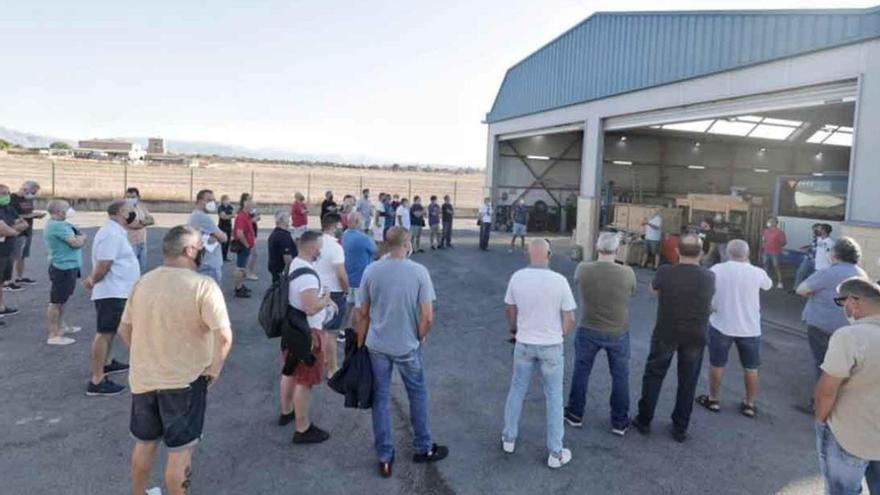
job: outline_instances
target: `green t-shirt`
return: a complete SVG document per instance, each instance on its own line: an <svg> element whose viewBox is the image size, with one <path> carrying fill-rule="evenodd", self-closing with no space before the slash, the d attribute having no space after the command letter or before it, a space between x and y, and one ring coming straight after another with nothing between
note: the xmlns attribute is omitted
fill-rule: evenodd
<svg viewBox="0 0 880 495"><path fill-rule="evenodd" d="M70 246L67 242L68 238L76 236L72 226L67 222L54 219L49 219L44 229L44 238L47 248L49 261L51 265L60 270L66 270L80 268L82 263L82 259L81 248L75 248Z"/></svg>
<svg viewBox="0 0 880 495"><path fill-rule="evenodd" d="M628 330L628 307L630 299L636 292L637 283L634 271L630 267L609 262L583 262L576 267L575 280L580 292L582 315L579 326L613 335L619 335Z"/></svg>

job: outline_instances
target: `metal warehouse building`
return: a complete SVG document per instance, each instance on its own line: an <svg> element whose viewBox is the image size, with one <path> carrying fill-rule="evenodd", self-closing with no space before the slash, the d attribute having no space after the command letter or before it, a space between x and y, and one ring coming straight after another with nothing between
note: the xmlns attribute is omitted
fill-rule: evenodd
<svg viewBox="0 0 880 495"><path fill-rule="evenodd" d="M625 202L672 206L695 193L736 196L780 217L790 238L788 248L797 248L810 236L810 224L819 221L835 225L834 237L851 234L865 249L864 267L878 278L877 260L880 255L880 8L828 10L596 13L508 70L488 115L487 186L495 201L523 197L530 206L538 202L575 213L576 240L588 258L598 229L611 221L610 207Z"/></svg>

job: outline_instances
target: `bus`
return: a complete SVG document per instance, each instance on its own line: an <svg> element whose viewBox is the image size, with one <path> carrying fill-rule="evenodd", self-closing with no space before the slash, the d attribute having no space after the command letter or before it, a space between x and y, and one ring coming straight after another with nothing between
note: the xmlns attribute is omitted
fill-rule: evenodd
<svg viewBox="0 0 880 495"><path fill-rule="evenodd" d="M824 173L824 174L779 176L776 182L773 207L773 214L779 219L779 226L786 233L787 243L782 260L787 264L798 264L804 253L800 248L812 242L812 225L816 223L825 223L832 226L832 237L840 236L840 229L845 217L848 187L848 173Z"/></svg>

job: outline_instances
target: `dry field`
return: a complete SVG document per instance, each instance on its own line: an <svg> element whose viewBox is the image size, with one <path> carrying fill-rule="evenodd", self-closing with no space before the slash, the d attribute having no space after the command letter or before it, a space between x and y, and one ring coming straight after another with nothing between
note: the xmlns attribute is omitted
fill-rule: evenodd
<svg viewBox="0 0 880 495"><path fill-rule="evenodd" d="M455 204L463 208L477 208L483 195L484 175L437 172L419 172L290 165L286 166L260 163L214 163L205 168L191 168L184 166L154 165L130 165L98 161L34 156L7 155L0 153L0 181L15 189L25 180L36 180L42 185L42 194L77 199L106 199L121 196L128 185L138 187L144 199L155 201L189 201L197 190L206 188L214 190L216 194L228 194L235 199L241 192L252 192L259 203L286 203L292 201L293 194L298 191L308 196L309 202L319 202L326 190L333 190L337 200L347 193L355 194L363 188L370 188L374 195L381 191L408 197L419 195L425 198L433 194L453 196Z"/></svg>

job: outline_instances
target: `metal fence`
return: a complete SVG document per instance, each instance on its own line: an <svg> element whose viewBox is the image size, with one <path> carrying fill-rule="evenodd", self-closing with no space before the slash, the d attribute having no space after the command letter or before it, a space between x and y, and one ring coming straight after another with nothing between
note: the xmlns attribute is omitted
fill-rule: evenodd
<svg viewBox="0 0 880 495"><path fill-rule="evenodd" d="M370 188L374 197L379 191L411 198L416 194L426 199L433 194L441 197L448 193L456 205L466 208L477 208L483 195L484 179L483 174L464 174L420 172L325 167L293 166L288 167L255 165L221 164L206 168L160 165L136 165L78 160L53 160L24 157L0 156L0 182L8 185L14 190L24 180L36 180L42 185L42 194L77 199L107 199L120 197L128 186L138 187L143 199L155 201L192 201L200 189L212 189L216 195L229 194L235 201L242 192L250 192L259 203L284 203L292 201L295 192L301 192L309 202L320 202L326 190L332 190L338 202L346 194L358 195L363 188Z"/></svg>

